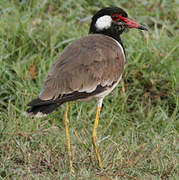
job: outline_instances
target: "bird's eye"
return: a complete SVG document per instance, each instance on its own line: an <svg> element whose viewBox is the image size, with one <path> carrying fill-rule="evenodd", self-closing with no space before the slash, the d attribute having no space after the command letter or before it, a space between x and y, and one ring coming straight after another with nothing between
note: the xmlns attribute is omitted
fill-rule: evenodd
<svg viewBox="0 0 179 180"><path fill-rule="evenodd" d="M113 20L117 20L119 18L117 14L114 14L111 16Z"/></svg>

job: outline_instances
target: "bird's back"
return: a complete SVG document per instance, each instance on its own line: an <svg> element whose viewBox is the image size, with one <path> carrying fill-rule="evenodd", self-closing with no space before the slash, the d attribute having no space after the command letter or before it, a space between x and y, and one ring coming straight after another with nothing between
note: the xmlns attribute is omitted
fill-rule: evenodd
<svg viewBox="0 0 179 180"><path fill-rule="evenodd" d="M122 73L123 72L125 59L123 50L121 46L113 39L107 36L98 34L93 34L81 38L77 40L65 48L58 60L54 63L47 77L42 91L39 97L43 100L48 100L54 98L54 99L62 95L71 93L75 91L84 92L92 92L99 85L103 86L107 86L118 80Z"/></svg>
<svg viewBox="0 0 179 180"><path fill-rule="evenodd" d="M71 44L66 47L62 53L57 61L53 64L51 69L46 79L42 90L38 98L31 101L31 102L27 105L31 107L25 112L28 114L32 114L40 116L45 115L50 113L56 109L62 104L69 101L73 101L78 100L82 101L94 99L98 98L101 96L106 96L116 85L118 83L124 69L125 55L122 47L117 41L112 38L105 35L97 34L93 34L81 38L75 41Z"/></svg>

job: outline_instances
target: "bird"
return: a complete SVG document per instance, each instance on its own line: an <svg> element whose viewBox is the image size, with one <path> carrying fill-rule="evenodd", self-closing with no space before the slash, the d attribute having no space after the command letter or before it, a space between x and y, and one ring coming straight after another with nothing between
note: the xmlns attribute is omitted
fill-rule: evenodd
<svg viewBox="0 0 179 180"><path fill-rule="evenodd" d="M44 83L43 87L39 95L29 103L27 104L28 108L25 113L27 115L31 115L37 117L43 117L51 113L64 103L66 103L66 108L64 117L66 138L70 170L74 173L69 133L69 122L68 118L69 104L72 101L82 101L86 102L94 100L97 102L96 118L95 118L92 136L92 142L99 167L103 169L102 160L97 145L97 130L99 118L104 98L116 87L121 80L126 59L125 56L125 49L120 36L126 30L134 28L147 31L148 29L144 26L130 19L125 11L119 7L105 7L94 14L92 18L89 30L89 34L76 40L65 47L58 59L53 63Z"/></svg>

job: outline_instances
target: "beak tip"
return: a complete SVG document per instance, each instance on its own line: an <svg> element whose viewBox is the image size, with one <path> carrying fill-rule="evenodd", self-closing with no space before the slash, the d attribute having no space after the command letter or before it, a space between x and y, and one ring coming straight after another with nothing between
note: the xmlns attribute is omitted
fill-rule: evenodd
<svg viewBox="0 0 179 180"><path fill-rule="evenodd" d="M139 24L138 29L148 31L148 30L145 26L141 25L140 26Z"/></svg>

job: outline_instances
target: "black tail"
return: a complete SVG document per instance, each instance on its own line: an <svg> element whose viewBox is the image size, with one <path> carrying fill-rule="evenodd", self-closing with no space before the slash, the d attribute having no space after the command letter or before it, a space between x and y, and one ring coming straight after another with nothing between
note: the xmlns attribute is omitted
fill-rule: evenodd
<svg viewBox="0 0 179 180"><path fill-rule="evenodd" d="M27 109L25 113L27 115L34 115L40 117L44 116L52 112L59 107L62 103L58 103L51 101L45 101L41 100L38 98L37 98L33 100L27 105L31 107Z"/></svg>
<svg viewBox="0 0 179 180"><path fill-rule="evenodd" d="M27 105L31 107L24 113L27 115L35 115L39 117L44 116L52 112L56 109L62 104L66 102L73 101L81 99L81 100L95 95L102 92L106 90L106 87L104 87L100 85L98 85L95 91L94 91L90 93L85 92L81 92L75 91L69 94L60 95L59 97L54 100L55 99L47 100L42 100L39 98L37 98L31 101L31 102Z"/></svg>

